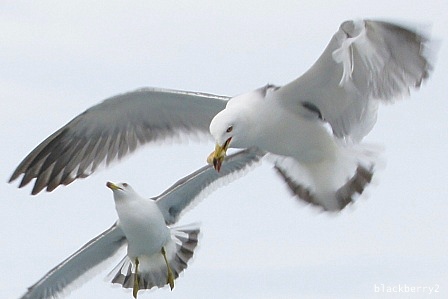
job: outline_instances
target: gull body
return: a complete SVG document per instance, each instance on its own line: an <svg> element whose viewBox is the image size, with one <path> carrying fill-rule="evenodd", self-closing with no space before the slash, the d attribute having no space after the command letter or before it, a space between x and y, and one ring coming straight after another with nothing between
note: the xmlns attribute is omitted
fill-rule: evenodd
<svg viewBox="0 0 448 299"><path fill-rule="evenodd" d="M221 150L220 144L226 143L226 147L241 148L255 146L270 154L270 159L296 196L303 200L327 210L337 211L343 208L352 201L353 191L361 193L372 177L370 170L377 155L371 150L355 150L344 144L338 142L329 131L324 122L315 117L300 117L278 105L275 92L277 88L273 86L267 86L255 91L235 97L229 101L227 108L220 112L212 121L210 127L211 134L216 137L217 146L214 153ZM365 177L357 178L357 169L361 164L368 172ZM353 190L347 190L342 189L349 180L354 178L355 187L346 187ZM218 156L224 157L226 151L221 151Z"/></svg>
<svg viewBox="0 0 448 299"><path fill-rule="evenodd" d="M115 205L119 220L118 224L126 236L128 243L127 255L132 260L143 255L150 256L156 253L160 253L162 247L166 245L170 238L170 231L166 224L162 213L154 200L141 197L130 185L121 183L116 185L108 182L107 186L113 190Z"/></svg>

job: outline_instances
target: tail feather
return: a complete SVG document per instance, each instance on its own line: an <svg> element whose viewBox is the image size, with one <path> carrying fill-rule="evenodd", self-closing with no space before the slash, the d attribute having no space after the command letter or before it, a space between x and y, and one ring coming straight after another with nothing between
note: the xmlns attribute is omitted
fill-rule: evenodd
<svg viewBox="0 0 448 299"><path fill-rule="evenodd" d="M112 284L113 283L121 284L123 287L127 288L132 285L133 281L132 272L132 264L130 260L127 256L125 256L110 274L111 275L116 271L117 271L111 280Z"/></svg>
<svg viewBox="0 0 448 299"><path fill-rule="evenodd" d="M373 167L371 167L368 169L360 165L357 168L356 172L352 178L336 192L336 196L338 203L339 208L342 209L354 200L354 196L358 194L361 195L366 187L372 180L374 172Z"/></svg>
<svg viewBox="0 0 448 299"><path fill-rule="evenodd" d="M354 201L358 196L362 195L372 181L375 172L378 168L379 154L379 149L372 146L361 145L355 146L341 146L335 156L334 160L326 160L313 164L301 164L291 157L275 157L275 164L274 168L283 179L289 188L293 195L308 203L329 211L337 211L341 210Z"/></svg>
<svg viewBox="0 0 448 299"><path fill-rule="evenodd" d="M200 229L196 227L194 229L190 226L185 229L181 227L171 229L171 240L165 246L168 262L175 278L178 278L180 274L186 269L191 258L193 257L195 248L197 247ZM168 272L165 262L161 253L158 253L151 256L143 256L139 257L139 289L150 289L154 287L162 288L167 284L167 278ZM135 267L132 261L126 256L115 268L110 274L111 282L119 284L126 288L133 288L134 284L134 279Z"/></svg>

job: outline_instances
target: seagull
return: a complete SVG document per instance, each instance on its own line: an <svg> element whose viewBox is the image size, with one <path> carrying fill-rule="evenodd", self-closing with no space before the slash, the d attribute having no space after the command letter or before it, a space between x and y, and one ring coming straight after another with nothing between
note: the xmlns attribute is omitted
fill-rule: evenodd
<svg viewBox="0 0 448 299"><path fill-rule="evenodd" d="M192 258L198 242L199 228L197 224L177 227L172 227L178 220L187 207L212 191L246 173L250 168L258 165L264 154L255 148L251 148L228 156L226 163L218 174L210 165L203 167L178 181L159 196L147 199L137 194L129 184L125 183L114 184L108 181L107 185L113 192L117 212L119 219L108 229L90 241L77 251L51 270L27 290L21 299L37 299L56 298L92 276L95 271L105 266L106 262L117 257L127 245L127 253L110 274L112 283L120 284L124 288L133 288L133 298L137 298L138 291L142 289L160 288L168 285L173 290L174 281L187 266L188 261Z"/></svg>
<svg viewBox="0 0 448 299"><path fill-rule="evenodd" d="M427 39L421 35L397 25L377 21L344 21L314 65L299 78L281 87L269 85L235 97L228 101L226 108L215 116L210 125L210 131L216 142L215 149L207 159L218 171L228 148L243 148L255 146L267 152L276 170L289 186L293 194L305 201L330 211L339 211L360 196L372 180L380 153L375 148L359 143L371 130L376 121L379 102L391 103L394 98L407 96L411 87L419 87L428 74L431 67L422 52Z"/></svg>
<svg viewBox="0 0 448 299"><path fill-rule="evenodd" d="M243 148L255 146L269 153L265 158L274 163L274 168L295 196L324 210L337 211L345 207L368 186L378 165L378 150L360 143L364 136L368 134L375 124L379 102L392 103L396 98L408 95L411 88L419 88L432 69L427 53L429 40L424 34L389 22L370 20L350 20L342 23L324 51L311 68L298 78L283 86L267 85L234 98L204 93L153 88L145 88L112 97L88 109L51 135L27 155L11 175L10 183L22 176L19 189L35 179L31 194L36 194L45 189L50 192L61 185L67 185L79 178L86 178L94 172L134 151L143 144L151 144L170 139L216 141L215 150L208 160L219 170L227 148Z"/></svg>

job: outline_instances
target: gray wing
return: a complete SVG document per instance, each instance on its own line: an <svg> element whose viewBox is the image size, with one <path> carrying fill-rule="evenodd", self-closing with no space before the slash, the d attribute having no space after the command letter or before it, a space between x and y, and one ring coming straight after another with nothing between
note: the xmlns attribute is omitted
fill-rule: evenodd
<svg viewBox="0 0 448 299"><path fill-rule="evenodd" d="M27 185L32 179L36 178L32 194L36 194L45 188L50 192L62 184L66 185L79 178L87 177L103 164L107 165L112 161L116 160L133 151L142 144L185 135L208 136L209 125L213 117L220 111L225 108L227 97L217 96L209 94L159 89L146 88L112 97L80 114L41 143L22 161L10 178L10 182L23 175L19 188Z"/></svg>
<svg viewBox="0 0 448 299"><path fill-rule="evenodd" d="M408 94L411 87L418 88L421 84L423 79L427 78L431 68L429 61L425 56L429 40L415 31L385 22L367 20L361 21L345 21L335 34L321 56L305 74L294 81L280 88L276 92L280 100L292 111L297 111L304 116L308 115L313 112L330 124L336 136L342 138L347 137L355 141L361 140L371 129L376 121L377 110L379 101L391 102L395 98Z"/></svg>
<svg viewBox="0 0 448 299"><path fill-rule="evenodd" d="M69 287L73 286L77 280L86 276L87 272L98 266L114 255L126 242L125 236L121 229L115 224L112 227L87 243L80 249L58 265L49 271L46 275L33 285L29 287L27 292L20 299L37 299L54 298L63 292Z"/></svg>
<svg viewBox="0 0 448 299"><path fill-rule="evenodd" d="M213 191L224 184L228 183L245 173L250 167L256 165L265 154L256 148L250 148L228 156L218 172L210 165L204 167L178 181L163 193L155 198L158 206L162 212L168 225L176 222L183 210L193 202Z"/></svg>

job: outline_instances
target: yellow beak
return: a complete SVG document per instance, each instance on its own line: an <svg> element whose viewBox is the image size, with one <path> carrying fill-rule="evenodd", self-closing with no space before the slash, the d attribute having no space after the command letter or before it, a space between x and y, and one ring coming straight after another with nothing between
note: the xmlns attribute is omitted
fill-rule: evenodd
<svg viewBox="0 0 448 299"><path fill-rule="evenodd" d="M207 161L208 164L213 164L215 170L219 172L223 161L226 155L226 152L228 148L231 138L230 138L226 140L226 141L222 146L216 143L215 150L208 156Z"/></svg>
<svg viewBox="0 0 448 299"><path fill-rule="evenodd" d="M115 190L120 190L123 189L113 183L111 182L107 182L106 185L107 187L114 191Z"/></svg>

